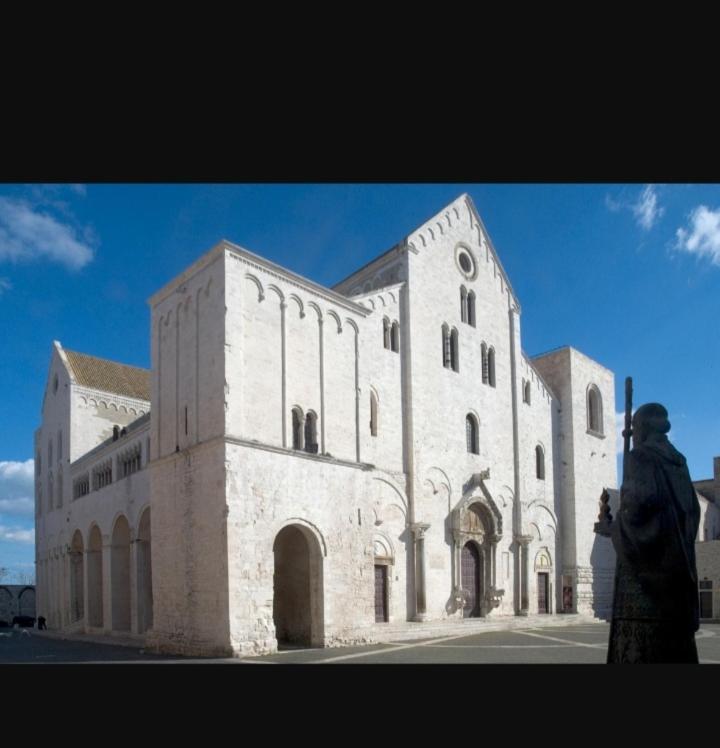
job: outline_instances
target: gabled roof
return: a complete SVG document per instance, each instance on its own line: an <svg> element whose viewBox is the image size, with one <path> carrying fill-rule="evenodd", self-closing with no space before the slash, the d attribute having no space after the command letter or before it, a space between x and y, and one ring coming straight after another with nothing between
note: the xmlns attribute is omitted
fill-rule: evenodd
<svg viewBox="0 0 720 748"><path fill-rule="evenodd" d="M150 401L150 370L131 366L64 349L75 383L79 385L135 399Z"/></svg>

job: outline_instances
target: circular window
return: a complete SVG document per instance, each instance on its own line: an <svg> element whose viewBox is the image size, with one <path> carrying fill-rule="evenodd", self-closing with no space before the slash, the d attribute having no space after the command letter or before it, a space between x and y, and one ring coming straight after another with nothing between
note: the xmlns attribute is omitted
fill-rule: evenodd
<svg viewBox="0 0 720 748"><path fill-rule="evenodd" d="M57 391L58 387L58 376L56 373L53 380L53 393L55 393Z"/></svg>
<svg viewBox="0 0 720 748"><path fill-rule="evenodd" d="M476 274L476 265L473 257L468 249L463 246L459 246L456 250L456 261L460 272L464 275L467 280L473 280Z"/></svg>

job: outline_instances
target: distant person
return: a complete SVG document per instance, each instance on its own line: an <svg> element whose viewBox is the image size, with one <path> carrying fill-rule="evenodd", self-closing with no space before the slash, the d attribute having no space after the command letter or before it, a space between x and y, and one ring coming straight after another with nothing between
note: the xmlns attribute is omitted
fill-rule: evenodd
<svg viewBox="0 0 720 748"><path fill-rule="evenodd" d="M633 450L628 453L617 518L612 524L611 537L617 556L613 609L607 663L699 663L694 633L699 629L698 588L695 553L695 544L700 518L700 509L684 456L675 449L666 436L670 429L667 411L661 404L651 403L639 407L632 419Z"/></svg>
<svg viewBox="0 0 720 748"><path fill-rule="evenodd" d="M41 616L39 616L37 620L38 622L38 630L46 630L46 621L45 617Z"/></svg>

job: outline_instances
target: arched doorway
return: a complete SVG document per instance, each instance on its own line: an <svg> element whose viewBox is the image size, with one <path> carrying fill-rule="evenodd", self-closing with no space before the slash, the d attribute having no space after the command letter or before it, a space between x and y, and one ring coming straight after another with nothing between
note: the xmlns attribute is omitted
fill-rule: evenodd
<svg viewBox="0 0 720 748"><path fill-rule="evenodd" d="M36 598L35 591L32 587L27 587L19 594L19 614L23 616L36 617Z"/></svg>
<svg viewBox="0 0 720 748"><path fill-rule="evenodd" d="M71 622L81 621L84 617L84 546L82 536L78 529L73 536L70 554L70 608Z"/></svg>
<svg viewBox="0 0 720 748"><path fill-rule="evenodd" d="M88 587L88 626L100 628L104 625L103 610L103 570L102 547L102 537L98 526L94 525L91 529L88 542L87 563Z"/></svg>
<svg viewBox="0 0 720 748"><path fill-rule="evenodd" d="M482 498L471 495L462 499L452 512L453 554L453 597L463 617L484 617L499 605L504 591L496 587L496 563L497 547L502 531L502 518L494 502L488 498Z"/></svg>
<svg viewBox="0 0 720 748"><path fill-rule="evenodd" d="M153 626L152 576L151 557L151 540L150 507L143 512L139 525L137 543L137 601L138 633L143 633Z"/></svg>
<svg viewBox="0 0 720 748"><path fill-rule="evenodd" d="M462 588L465 592L463 608L463 617L481 617L481 602L484 596L484 590L482 570L482 557L477 545L474 541L468 541L463 547L461 557L461 572Z"/></svg>
<svg viewBox="0 0 720 748"><path fill-rule="evenodd" d="M111 559L111 604L112 631L127 631L131 629L130 600L130 535L128 522L122 514L116 521L112 536Z"/></svg>
<svg viewBox="0 0 720 748"><path fill-rule="evenodd" d="M276 537L273 545L274 559L273 596L273 616L278 644L313 646L324 646L323 605L322 554L318 541L311 531L301 525L290 525L283 528Z"/></svg>

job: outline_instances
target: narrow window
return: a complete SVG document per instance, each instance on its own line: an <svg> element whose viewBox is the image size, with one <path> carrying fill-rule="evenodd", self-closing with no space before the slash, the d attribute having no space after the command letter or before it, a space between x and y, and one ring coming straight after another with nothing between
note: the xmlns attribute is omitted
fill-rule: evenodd
<svg viewBox="0 0 720 748"><path fill-rule="evenodd" d="M395 352L399 352L399 324L397 321L393 321L391 329L391 349Z"/></svg>
<svg viewBox="0 0 720 748"><path fill-rule="evenodd" d="M57 493L56 496L56 506L60 509L63 505L63 474L62 467L60 467L58 472L58 476L56 488Z"/></svg>
<svg viewBox="0 0 720 748"><path fill-rule="evenodd" d="M378 428L378 405L377 398L374 392L371 391L370 396L370 432L373 437L377 436Z"/></svg>
<svg viewBox="0 0 720 748"><path fill-rule="evenodd" d="M451 335L451 352L452 368L455 372L459 372L459 338L457 329L453 328Z"/></svg>
<svg viewBox="0 0 720 748"><path fill-rule="evenodd" d="M448 326L444 324L442 327L442 342L443 364L444 368L451 368L452 361L451 352L451 347L450 334Z"/></svg>
<svg viewBox="0 0 720 748"><path fill-rule="evenodd" d="M461 320L464 323L468 322L467 305L468 296L467 295L467 291L465 287L461 285L460 294Z"/></svg>
<svg viewBox="0 0 720 748"><path fill-rule="evenodd" d="M57 449L58 453L57 458L59 463L62 459L62 450L63 446L62 439L62 430L58 430L58 447Z"/></svg>
<svg viewBox="0 0 720 748"><path fill-rule="evenodd" d="M293 445L293 449L299 450L303 449L303 415L300 408L294 408L292 411L292 423Z"/></svg>
<svg viewBox="0 0 720 748"><path fill-rule="evenodd" d="M523 389L523 401L528 404L531 404L531 391L530 380L524 382Z"/></svg>
<svg viewBox="0 0 720 748"><path fill-rule="evenodd" d="M391 346L390 335L390 321L386 316L383 320L383 342L384 348L389 350Z"/></svg>
<svg viewBox="0 0 720 748"><path fill-rule="evenodd" d="M469 291L467 299L467 321L470 326L475 327L476 325L475 302L475 294L473 291Z"/></svg>
<svg viewBox="0 0 720 748"><path fill-rule="evenodd" d="M311 411L309 411L306 416L305 425L305 451L315 454L318 452L317 435L317 417L315 413Z"/></svg>
<svg viewBox="0 0 720 748"><path fill-rule="evenodd" d="M537 445L535 449L536 459L536 475L537 479L544 480L545 478L545 467L544 452L541 446Z"/></svg>
<svg viewBox="0 0 720 748"><path fill-rule="evenodd" d="M468 453L479 454L479 449L478 428L476 418L471 414L466 415L466 441Z"/></svg>
<svg viewBox="0 0 720 748"><path fill-rule="evenodd" d="M189 434L188 433L188 410L187 406L185 406L184 411L184 421L185 435Z"/></svg>
<svg viewBox="0 0 720 748"><path fill-rule="evenodd" d="M603 434L602 421L602 401L600 393L598 389L594 384L589 386L587 398L588 424L588 430L599 434Z"/></svg>
<svg viewBox="0 0 720 748"><path fill-rule="evenodd" d="M48 442L48 467L51 468L53 461L53 445L52 440L51 438Z"/></svg>
<svg viewBox="0 0 720 748"><path fill-rule="evenodd" d="M491 347L488 351L487 357L488 361L488 382L491 387L496 387L495 368L495 353L494 348Z"/></svg>
<svg viewBox="0 0 720 748"><path fill-rule="evenodd" d="M487 345L483 342L481 346L482 370L482 380L483 384L489 384L488 363L488 356Z"/></svg>

